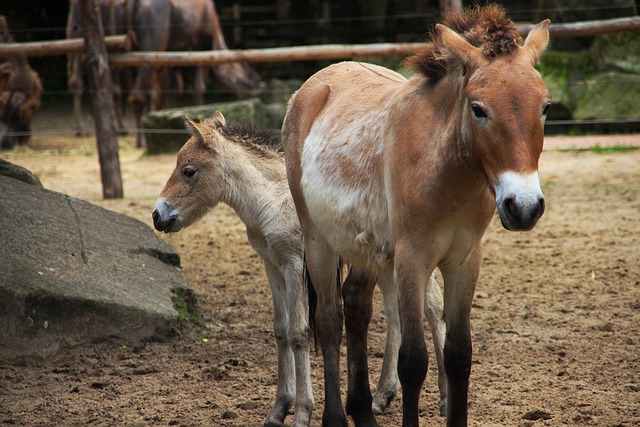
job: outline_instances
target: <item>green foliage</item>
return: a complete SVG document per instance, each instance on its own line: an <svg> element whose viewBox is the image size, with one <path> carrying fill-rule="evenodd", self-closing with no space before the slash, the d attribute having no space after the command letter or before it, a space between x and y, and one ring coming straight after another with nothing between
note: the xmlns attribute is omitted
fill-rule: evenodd
<svg viewBox="0 0 640 427"><path fill-rule="evenodd" d="M172 300L174 308L178 314L178 321L183 326L189 323L199 326L204 326L204 320L200 312L196 297L190 289L182 288L176 288L172 290L173 295Z"/></svg>
<svg viewBox="0 0 640 427"><path fill-rule="evenodd" d="M633 146L629 145L618 145L603 147L597 144L589 150L594 153L601 154L612 154L623 153L632 151L636 151L640 149L640 147Z"/></svg>

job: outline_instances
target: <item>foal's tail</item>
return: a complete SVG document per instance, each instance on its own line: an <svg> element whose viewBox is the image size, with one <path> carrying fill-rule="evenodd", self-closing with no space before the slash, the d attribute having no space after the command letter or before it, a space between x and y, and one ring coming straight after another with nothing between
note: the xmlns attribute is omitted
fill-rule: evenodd
<svg viewBox="0 0 640 427"><path fill-rule="evenodd" d="M313 338L314 347L317 352L317 337L315 323L315 319L317 304L317 295L308 269L306 257L306 251L303 252L303 264L304 284L307 291L309 322L309 333ZM336 268L336 284L338 291L338 295L342 295L340 291L342 284L343 262L342 258L338 258L338 262Z"/></svg>

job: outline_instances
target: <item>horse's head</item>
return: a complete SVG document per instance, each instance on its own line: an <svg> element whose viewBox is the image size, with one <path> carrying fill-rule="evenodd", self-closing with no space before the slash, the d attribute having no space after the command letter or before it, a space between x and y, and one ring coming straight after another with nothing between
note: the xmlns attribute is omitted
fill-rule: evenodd
<svg viewBox="0 0 640 427"><path fill-rule="evenodd" d="M544 199L540 186L538 174L538 162L543 146L544 124L550 104L550 95L540 75L534 68L547 44L549 21L545 19L531 31L523 45L519 45L518 38L508 40L513 46L500 46L497 52L488 51L491 42L477 48L447 26L437 25L444 45L459 61L467 78L462 108L464 138L469 141L473 155L480 159L483 168L496 194L496 203L503 226L509 230L528 230L534 227L544 211Z"/></svg>
<svg viewBox="0 0 640 427"><path fill-rule="evenodd" d="M225 126L225 117L217 110L212 117L199 124L185 117L186 126L192 135L178 153L176 166L173 172L155 203L152 215L155 228L159 231L170 232L176 232L187 226L191 225L219 203L222 197L222 188L224 177L224 173L219 165L220 159L219 151L221 134L218 130Z"/></svg>

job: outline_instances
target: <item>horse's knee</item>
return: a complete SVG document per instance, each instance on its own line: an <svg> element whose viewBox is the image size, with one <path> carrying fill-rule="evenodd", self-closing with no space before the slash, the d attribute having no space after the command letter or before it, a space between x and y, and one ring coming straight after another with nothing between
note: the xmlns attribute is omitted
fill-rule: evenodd
<svg viewBox="0 0 640 427"><path fill-rule="evenodd" d="M407 344L403 343L400 347L398 355L398 376L403 387L412 386L421 386L426 376L428 365L428 354L424 338Z"/></svg>

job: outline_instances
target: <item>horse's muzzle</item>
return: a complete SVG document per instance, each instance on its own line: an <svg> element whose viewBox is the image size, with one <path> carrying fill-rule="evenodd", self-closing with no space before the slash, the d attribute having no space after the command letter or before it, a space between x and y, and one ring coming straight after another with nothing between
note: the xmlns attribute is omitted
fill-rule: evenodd
<svg viewBox="0 0 640 427"><path fill-rule="evenodd" d="M179 231L182 227L178 217L174 215L163 218L157 209L152 212L152 217L155 229L162 232L168 233L175 232Z"/></svg>
<svg viewBox="0 0 640 427"><path fill-rule="evenodd" d="M512 231L527 231L532 229L543 214L545 209L545 204L544 197L539 197L537 202L524 205L519 204L515 196L503 198L499 211L502 224L505 229Z"/></svg>

